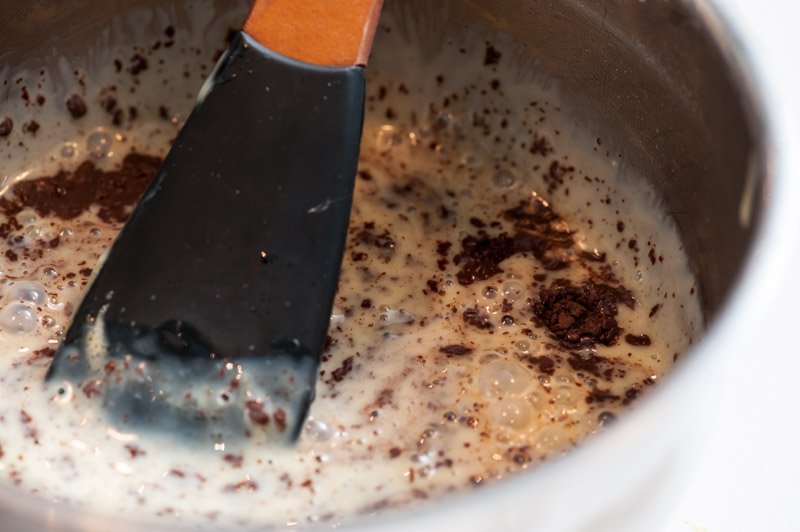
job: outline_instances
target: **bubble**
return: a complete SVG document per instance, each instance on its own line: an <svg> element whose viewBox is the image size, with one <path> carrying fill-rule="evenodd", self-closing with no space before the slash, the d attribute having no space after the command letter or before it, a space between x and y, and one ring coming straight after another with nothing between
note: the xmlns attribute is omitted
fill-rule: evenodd
<svg viewBox="0 0 800 532"><path fill-rule="evenodd" d="M342 325L345 321L345 316L343 312L336 309L334 309L331 314L329 324L330 322L330 327L336 327Z"/></svg>
<svg viewBox="0 0 800 532"><path fill-rule="evenodd" d="M463 165L469 168L477 168L480 164L480 160L475 154L471 153L466 153L462 155L460 160Z"/></svg>
<svg viewBox="0 0 800 532"><path fill-rule="evenodd" d="M402 141L401 137L395 126L387 124L380 127L376 135L376 145L379 150L383 152L386 152L400 145Z"/></svg>
<svg viewBox="0 0 800 532"><path fill-rule="evenodd" d="M443 113L433 118L431 124L433 131L437 132L451 128L449 127L456 122L455 116L451 113Z"/></svg>
<svg viewBox="0 0 800 532"><path fill-rule="evenodd" d="M524 354L526 354L530 352L530 345L528 342L524 341L520 341L516 342L515 347L518 351Z"/></svg>
<svg viewBox="0 0 800 532"><path fill-rule="evenodd" d="M422 432L419 436L417 440L417 445L418 449L430 452L433 450L435 441L440 437L440 431L435 427L429 427Z"/></svg>
<svg viewBox="0 0 800 532"><path fill-rule="evenodd" d="M51 267L46 267L43 271L44 275L50 278L57 278L58 274L57 270L55 268Z"/></svg>
<svg viewBox="0 0 800 532"><path fill-rule="evenodd" d="M500 169L495 172L492 176L492 183L496 186L500 188L511 188L516 182L516 177L510 170L506 169Z"/></svg>
<svg viewBox="0 0 800 532"><path fill-rule="evenodd" d="M645 276L642 270L637 270L635 276L637 282L641 282L643 281Z"/></svg>
<svg viewBox="0 0 800 532"><path fill-rule="evenodd" d="M569 386L561 386L554 390L554 405L562 409L562 413L572 413L577 409L578 397L573 388Z"/></svg>
<svg viewBox="0 0 800 532"><path fill-rule="evenodd" d="M89 234L94 237L99 237L102 235L102 231L98 228L94 227L95 228L90 229Z"/></svg>
<svg viewBox="0 0 800 532"><path fill-rule="evenodd" d="M522 298L524 294L524 285L521 283L512 281L507 283L503 286L503 294L508 300L512 301L516 301Z"/></svg>
<svg viewBox="0 0 800 532"><path fill-rule="evenodd" d="M453 113L445 112L433 117L431 123L431 130L435 133L448 135L454 137L459 137L463 135L463 127L460 120Z"/></svg>
<svg viewBox="0 0 800 532"><path fill-rule="evenodd" d="M78 147L76 143L72 142L66 142L62 147L60 152L62 157L67 158L75 158L78 154Z"/></svg>
<svg viewBox="0 0 800 532"><path fill-rule="evenodd" d="M325 422L313 418L310 415L304 426L304 435L307 440L314 442L323 442L332 438L333 432L331 428Z"/></svg>
<svg viewBox="0 0 800 532"><path fill-rule="evenodd" d="M496 424L518 430L526 428L531 422L533 418L529 405L524 399L518 398L513 398L500 401L493 405L490 410L490 414L492 421Z"/></svg>
<svg viewBox="0 0 800 532"><path fill-rule="evenodd" d="M479 358L478 362L483 365L489 364L489 363L500 359L499 355L495 353L488 353L483 355Z"/></svg>
<svg viewBox="0 0 800 532"><path fill-rule="evenodd" d="M23 303L13 303L0 310L0 329L17 336L23 336L33 331L37 328L37 323L38 319L36 311L27 304Z"/></svg>
<svg viewBox="0 0 800 532"><path fill-rule="evenodd" d="M65 309L65 304L59 300L56 296L51 296L47 298L47 308L55 311L59 311Z"/></svg>
<svg viewBox="0 0 800 532"><path fill-rule="evenodd" d="M551 428L546 428L539 431L537 435L537 441L536 445L537 449L542 449L547 450L554 449L558 449L561 438L561 433L557 429Z"/></svg>
<svg viewBox="0 0 800 532"><path fill-rule="evenodd" d="M597 350L593 347L582 347L575 352L583 360L590 360L598 354Z"/></svg>
<svg viewBox="0 0 800 532"><path fill-rule="evenodd" d="M24 226L31 225L37 222L39 218L35 212L27 210L25 210L16 215L17 220L20 224Z"/></svg>
<svg viewBox="0 0 800 532"><path fill-rule="evenodd" d="M20 281L22 282L17 282L10 287L8 294L9 299L21 302L26 302L38 306L44 304L47 299L47 293L45 287L38 283L31 281Z"/></svg>
<svg viewBox="0 0 800 532"><path fill-rule="evenodd" d="M42 317L42 326L46 328L52 328L56 326L56 320L52 317L48 315L46 315Z"/></svg>
<svg viewBox="0 0 800 532"><path fill-rule="evenodd" d="M394 310L388 307L383 307L383 312L379 317L379 319L388 325L413 323L414 319L413 316L408 313L405 309Z"/></svg>
<svg viewBox="0 0 800 532"><path fill-rule="evenodd" d="M525 369L516 363L505 360L496 360L483 368L480 372L478 380L481 391L488 396L506 394L518 394L522 392L527 388L530 381L529 375Z"/></svg>
<svg viewBox="0 0 800 532"><path fill-rule="evenodd" d="M491 286L487 287L483 290L483 296L488 299L494 299L496 298L498 293L497 289Z"/></svg>
<svg viewBox="0 0 800 532"><path fill-rule="evenodd" d="M530 403L534 410L542 409L546 401L540 394L534 392L527 395L527 399L529 403Z"/></svg>
<svg viewBox="0 0 800 532"><path fill-rule="evenodd" d="M68 403L72 400L74 393L72 384L68 381L64 381L59 387L56 392L52 399L53 402L59 404L64 404Z"/></svg>
<svg viewBox="0 0 800 532"><path fill-rule="evenodd" d="M113 155L112 148L113 141L111 136L101 128L100 128L89 136L87 140L87 149L92 156L98 159L102 159Z"/></svg>
<svg viewBox="0 0 800 532"><path fill-rule="evenodd" d="M31 241L35 241L42 238L43 233L43 229L36 225L29 225L24 231L24 235L26 240Z"/></svg>
<svg viewBox="0 0 800 532"><path fill-rule="evenodd" d="M597 418L598 423L602 426L608 426L616 421L616 415L611 412L604 411L599 414Z"/></svg>
<svg viewBox="0 0 800 532"><path fill-rule="evenodd" d="M59 232L59 236L63 238L67 238L73 235L73 230L69 228L64 228Z"/></svg>

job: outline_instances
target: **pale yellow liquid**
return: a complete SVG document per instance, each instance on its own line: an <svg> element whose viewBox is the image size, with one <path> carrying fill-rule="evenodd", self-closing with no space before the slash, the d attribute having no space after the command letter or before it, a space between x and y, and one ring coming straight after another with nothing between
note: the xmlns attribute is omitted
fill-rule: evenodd
<svg viewBox="0 0 800 532"><path fill-rule="evenodd" d="M586 122L577 122L553 85L518 59L523 55L508 38L481 27L464 30L433 55L409 43L408 21L392 9L384 17L371 63L360 177L357 182L349 240L331 324L332 346L322 365L316 400L300 440L294 449L276 449L261 441L185 442L174 434L134 432L103 414L102 404L77 390L65 399L42 384L50 359L34 356L36 350L57 344L82 293L86 279L65 277L82 263L93 266L120 227L104 223L92 211L71 222L24 213L24 230L44 238L62 234L62 244L39 259L3 263L1 313L14 304L30 310L24 333L0 329L0 479L43 498L122 517L209 525L337 523L393 507L429 503L438 497L520 473L565 452L601 428L598 416L621 413L626 390L656 386L701 328L701 316L692 278L676 232L650 190L624 168L624 153L608 153ZM531 302L557 277L583 283L597 264L578 261L575 248L564 255L570 267L549 273L532 257L521 253L501 263L502 273L465 287L458 283L452 257L461 250L461 239L477 232L471 217L489 223L533 194L551 203L582 249L607 253L606 263L637 300L634 310L620 305L617 320L624 333L650 335L651 346L596 345L596 353L610 360L613 379L577 373L548 331L532 322ZM181 73L153 68L142 75L142 84L129 99L141 100L141 117L132 128L113 129L96 105L78 126L55 107L42 110L43 131L23 147L0 140L0 164L7 183L74 167L86 154L87 140L101 124L113 143L99 163L113 167L130 148L163 155L192 102L186 91L158 92L162 80L179 87ZM205 38L217 44L226 27L195 6L193 40L206 52ZM162 57L192 65L199 61L190 46L152 52L151 66ZM373 234L389 233L394 245L378 249L357 239L365 224L374 224ZM543 177L553 160L574 168L555 191ZM561 357L551 376L524 362L527 355ZM129 80L106 67L95 72L97 88L115 81L123 94ZM474 306L490 318L492 329L479 329L464 322L463 311ZM554 151L545 156L527 151L534 136L546 137ZM502 56L497 65L484 65L486 35ZM465 357L446 357L441 346L464 344L474 350ZM441 271L436 250L438 241L450 241L449 264ZM621 399L589 403L587 392L601 388ZM157 119L157 106L163 100L175 114L174 124ZM348 359L352 368L339 382L331 377ZM441 293L432 293L427 281L435 278ZM76 150L62 152L64 141L75 143ZM649 261L650 247L664 260ZM627 244L637 241L638 253Z"/></svg>

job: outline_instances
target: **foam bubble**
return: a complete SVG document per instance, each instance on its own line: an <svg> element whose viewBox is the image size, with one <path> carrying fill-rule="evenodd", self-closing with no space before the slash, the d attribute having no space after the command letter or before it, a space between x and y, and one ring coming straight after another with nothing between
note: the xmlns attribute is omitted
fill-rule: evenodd
<svg viewBox="0 0 800 532"><path fill-rule="evenodd" d="M571 386L563 385L565 386L559 386L554 392L554 405L562 409L562 414L570 414L575 412L577 408L579 398L574 388Z"/></svg>
<svg viewBox="0 0 800 532"><path fill-rule="evenodd" d="M493 405L490 410L490 415L493 422L499 425L519 430L526 428L531 422L533 418L531 411L530 404L521 398L510 398L498 402Z"/></svg>
<svg viewBox="0 0 800 532"><path fill-rule="evenodd" d="M18 302L29 303L36 306L43 305L47 299L47 293L45 287L37 282L29 281L21 281L13 284L9 289L8 294L8 298Z"/></svg>
<svg viewBox="0 0 800 532"><path fill-rule="evenodd" d="M522 283L513 281L506 283L503 287L503 295L511 301L516 301L524 296L524 291L525 287Z"/></svg>
<svg viewBox="0 0 800 532"><path fill-rule="evenodd" d="M314 442L323 442L329 440L333 437L333 430L322 420L315 419L310 415L304 426L303 435L305 439Z"/></svg>
<svg viewBox="0 0 800 532"><path fill-rule="evenodd" d="M517 180L516 176L509 170L504 168L496 171L492 176L492 182L496 187L501 188L511 188L516 184Z"/></svg>
<svg viewBox="0 0 800 532"><path fill-rule="evenodd" d="M79 152L77 143L73 142L65 142L60 151L61 156L65 158L76 158Z"/></svg>
<svg viewBox="0 0 800 532"><path fill-rule="evenodd" d="M413 322L414 318L404 309L395 310L388 307L383 307L383 312L379 317L381 321L385 322L386 325L405 324Z"/></svg>
<svg viewBox="0 0 800 532"><path fill-rule="evenodd" d="M36 310L26 303L13 303L0 310L0 329L16 336L23 336L28 334L36 329L38 325L38 318Z"/></svg>
<svg viewBox="0 0 800 532"><path fill-rule="evenodd" d="M39 217L34 211L29 210L25 210L16 215L17 220L21 225L25 226L34 224L38 221Z"/></svg>
<svg viewBox="0 0 800 532"><path fill-rule="evenodd" d="M518 394L523 392L528 386L530 379L527 371L522 367L516 363L501 359L492 362L481 369L478 380L481 391L488 396L507 394Z"/></svg>
<svg viewBox="0 0 800 532"><path fill-rule="evenodd" d="M469 168L476 168L480 166L481 162L480 158L473 153L469 152L462 155L461 160L461 164Z"/></svg>
<svg viewBox="0 0 800 532"><path fill-rule="evenodd" d="M112 137L103 128L99 128L87 137L87 149L92 156L98 159L102 159L113 155L112 149L113 143Z"/></svg>
<svg viewBox="0 0 800 532"><path fill-rule="evenodd" d="M395 126L388 124L380 127L376 135L376 145L381 152L386 152L400 145L402 141L401 137Z"/></svg>

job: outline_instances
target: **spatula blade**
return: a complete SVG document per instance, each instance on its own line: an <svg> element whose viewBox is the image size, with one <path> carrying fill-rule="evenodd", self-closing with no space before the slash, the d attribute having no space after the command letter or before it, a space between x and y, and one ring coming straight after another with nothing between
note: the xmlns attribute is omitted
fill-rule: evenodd
<svg viewBox="0 0 800 532"><path fill-rule="evenodd" d="M363 119L364 71L362 67L318 67L277 56L241 32L218 65L209 87L178 136L164 164L105 258L78 311L48 374L48 380L81 385L91 381L108 407L126 420L180 426L192 434L225 430L250 434L257 429L289 442L297 436L311 400L335 291L347 229Z"/></svg>

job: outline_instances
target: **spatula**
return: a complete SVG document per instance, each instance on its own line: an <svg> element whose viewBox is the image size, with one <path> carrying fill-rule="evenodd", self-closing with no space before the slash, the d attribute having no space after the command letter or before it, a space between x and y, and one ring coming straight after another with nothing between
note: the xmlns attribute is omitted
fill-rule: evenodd
<svg viewBox="0 0 800 532"><path fill-rule="evenodd" d="M313 397L320 355L323 350L345 242L363 119L365 67L382 0L256 0L244 27L231 44L201 92L199 100L155 178L107 254L74 318L46 378L63 394L70 391L99 401L119 423L181 431L191 438L234 438L240 435L292 442L296 438Z"/></svg>

